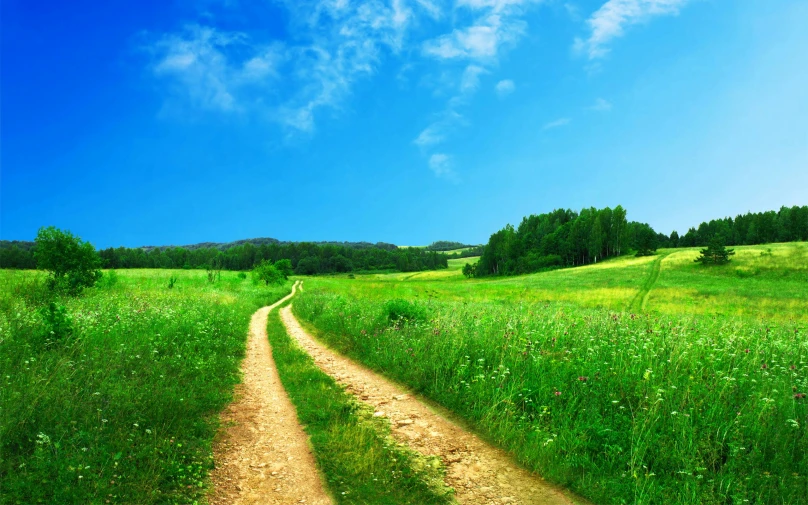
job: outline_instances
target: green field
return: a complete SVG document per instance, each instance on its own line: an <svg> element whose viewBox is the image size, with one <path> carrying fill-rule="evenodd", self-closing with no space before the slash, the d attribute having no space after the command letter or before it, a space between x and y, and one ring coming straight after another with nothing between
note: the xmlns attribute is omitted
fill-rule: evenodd
<svg viewBox="0 0 808 505"><path fill-rule="evenodd" d="M0 502L5 504L106 503L192 503L205 498L212 461L211 445L218 427L218 414L230 400L234 386L239 380L239 364L244 355L248 323L253 311L288 294L290 285L269 288L258 286L232 272L223 272L221 280L209 284L204 271L133 270L105 276L100 285L77 298L57 297L55 303L64 305L66 319L46 316L47 301L53 299L40 282L43 276L31 271L0 271ZM173 288L167 288L171 275L178 278Z"/></svg>
<svg viewBox="0 0 808 505"><path fill-rule="evenodd" d="M512 453L523 466L600 504L805 503L808 480L808 378L808 243L738 247L730 265L706 268L694 263L698 249L668 249L648 257L621 257L588 266L513 277L466 279L460 269L475 258L450 260L448 269L422 272L304 277L305 291L294 300L294 312L331 346L453 411L482 436ZM251 312L287 294L291 286L262 287L233 271L210 283L203 270L123 270L106 273L102 281L79 297L54 297L43 287L43 274L31 271L0 271L0 495L6 503L205 503L219 412L231 401ZM273 315L269 330L282 378L313 441L315 454L336 494L352 488L354 496L339 494L339 503L363 503L419 495L424 502L447 500L404 449L389 444L384 423L375 422L294 346ZM361 452L372 451L390 472L408 477L386 481L384 494L362 472Z"/></svg>
<svg viewBox="0 0 808 505"><path fill-rule="evenodd" d="M738 248L736 258L726 267L702 267L693 263L697 249L661 250L658 255L643 258L623 257L594 265L517 277L465 280L459 270L466 260L454 260L447 271L306 280L306 291L294 304L297 315L318 329L320 337L339 350L410 387L460 415L484 435L507 449L529 468L600 503L804 503L808 480L808 403L800 394L808 390L808 344L804 338L808 316L808 247L803 242ZM391 299L411 308L412 318L390 322Z"/></svg>

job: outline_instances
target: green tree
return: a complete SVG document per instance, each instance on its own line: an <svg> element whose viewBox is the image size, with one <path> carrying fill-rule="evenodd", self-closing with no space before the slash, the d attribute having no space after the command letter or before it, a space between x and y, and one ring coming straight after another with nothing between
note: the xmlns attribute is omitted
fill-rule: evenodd
<svg viewBox="0 0 808 505"><path fill-rule="evenodd" d="M52 226L40 228L36 237L34 255L38 269L49 271L48 284L51 289L64 291L71 294L79 294L84 287L92 287L102 276L101 268L102 260L91 243L85 242L70 232L61 230Z"/></svg>
<svg viewBox="0 0 808 505"><path fill-rule="evenodd" d="M730 256L735 254L734 250L725 248L723 236L717 235L711 239L707 248L700 251L700 256L694 261L705 265L722 265L728 263L730 260Z"/></svg>
<svg viewBox="0 0 808 505"><path fill-rule="evenodd" d="M293 274L293 269L292 265L291 260L287 259L280 259L274 263L275 268L279 270L285 278Z"/></svg>
<svg viewBox="0 0 808 505"><path fill-rule="evenodd" d="M477 264L473 265L469 263L466 263L463 268L462 271L463 275L469 278L473 277L475 274L476 269L476 265Z"/></svg>
<svg viewBox="0 0 808 505"><path fill-rule="evenodd" d="M254 281L259 282L263 281L265 285L274 284L280 285L284 283L285 278L282 272L272 264L272 262L268 260L263 260L252 270Z"/></svg>
<svg viewBox="0 0 808 505"><path fill-rule="evenodd" d="M658 237L656 232L648 224L640 223L636 228L634 234L634 246L637 251L636 256L649 256L654 254L658 246Z"/></svg>

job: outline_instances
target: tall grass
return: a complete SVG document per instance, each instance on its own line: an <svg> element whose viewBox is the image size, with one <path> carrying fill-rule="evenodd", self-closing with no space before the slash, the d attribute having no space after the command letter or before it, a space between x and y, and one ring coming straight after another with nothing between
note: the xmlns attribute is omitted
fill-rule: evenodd
<svg viewBox="0 0 808 505"><path fill-rule="evenodd" d="M285 388L296 408L298 417L310 437L316 459L337 504L399 505L404 504L454 504L451 491L443 482L443 469L438 458L427 458L397 444L390 435L389 421L372 417L372 409L359 403L329 376L319 369L310 356L288 336L277 311L273 311L268 317L268 334L279 375Z"/></svg>
<svg viewBox="0 0 808 505"><path fill-rule="evenodd" d="M794 504L808 503L808 347L804 325L793 322L775 324L721 317L676 317L632 314L553 303L520 303L450 302L409 298L425 315L391 321L389 306L383 300L337 295L311 285L293 304L296 314L313 325L330 345L424 394L462 416L485 435L510 451L527 467L598 502L606 504Z"/></svg>
<svg viewBox="0 0 808 505"><path fill-rule="evenodd" d="M256 308L278 299L289 291L289 286L264 289L237 278L235 273L224 273L221 281L210 284L202 272L138 271L108 274L99 288L89 289L82 298L53 298L41 289L34 273L0 273L0 502L9 504L132 503L144 504L195 503L203 500L211 458L211 443L217 427L217 414L230 399L233 385L239 381L239 364L243 355L250 316ZM175 288L168 289L170 275L177 277Z"/></svg>

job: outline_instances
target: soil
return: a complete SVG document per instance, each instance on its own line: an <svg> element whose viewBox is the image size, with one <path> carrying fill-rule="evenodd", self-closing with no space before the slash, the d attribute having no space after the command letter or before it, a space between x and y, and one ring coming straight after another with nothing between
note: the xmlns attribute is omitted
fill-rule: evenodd
<svg viewBox="0 0 808 505"><path fill-rule="evenodd" d="M326 492L311 451L307 436L299 424L295 409L281 384L271 352L266 331L268 313L293 296L299 284L295 283L291 294L271 306L260 309L252 316L247 353L242 365L243 381L236 389L236 399L222 415L223 430L214 447L215 468L212 473L213 491L209 498L211 505L290 504L326 505L334 503Z"/></svg>
<svg viewBox="0 0 808 505"><path fill-rule="evenodd" d="M492 446L448 419L401 387L347 358L336 353L314 339L303 329L291 312L291 307L286 307L279 312L287 330L312 357L318 366L342 385L360 401L372 406L375 416L389 419L394 438L422 454L438 456L446 467L446 484L455 489L457 501L461 504L487 504L557 505L586 504L585 500L573 496L546 482L539 476L517 465L507 453Z"/></svg>

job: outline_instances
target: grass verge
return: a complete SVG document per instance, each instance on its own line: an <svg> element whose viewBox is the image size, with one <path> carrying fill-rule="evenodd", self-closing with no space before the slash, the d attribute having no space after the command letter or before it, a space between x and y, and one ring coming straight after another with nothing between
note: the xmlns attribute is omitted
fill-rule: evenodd
<svg viewBox="0 0 808 505"><path fill-rule="evenodd" d="M428 458L397 444L391 437L387 421L372 417L372 410L358 402L329 376L318 368L310 356L291 339L280 319L279 313L277 309L268 315L268 333L273 355L281 380L295 407L299 419L310 438L317 462L337 503L344 504L453 504L452 491L443 484L443 469L438 458Z"/></svg>

